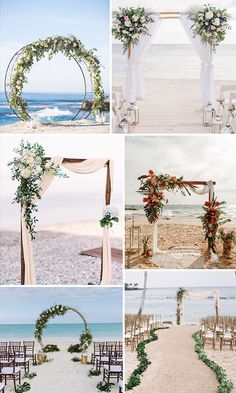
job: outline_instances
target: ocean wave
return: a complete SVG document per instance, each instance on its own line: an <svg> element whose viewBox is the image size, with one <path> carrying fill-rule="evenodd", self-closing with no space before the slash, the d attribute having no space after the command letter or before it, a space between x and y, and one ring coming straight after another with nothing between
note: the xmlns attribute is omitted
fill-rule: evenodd
<svg viewBox="0 0 236 393"><path fill-rule="evenodd" d="M37 114L37 116L41 118L45 118L61 116L68 116L72 115L72 112L68 110L61 110L57 107L53 107L55 108L47 108L40 110L36 112L30 113L30 116Z"/></svg>

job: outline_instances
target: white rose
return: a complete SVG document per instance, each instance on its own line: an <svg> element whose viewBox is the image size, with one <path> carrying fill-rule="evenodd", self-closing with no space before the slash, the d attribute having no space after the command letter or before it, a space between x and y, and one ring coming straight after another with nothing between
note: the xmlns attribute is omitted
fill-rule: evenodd
<svg viewBox="0 0 236 393"><path fill-rule="evenodd" d="M130 27L131 25L130 21L126 20L128 21L124 21L126 22L124 23L126 27Z"/></svg>
<svg viewBox="0 0 236 393"><path fill-rule="evenodd" d="M46 161L45 168L46 170L50 170L52 164L49 160L47 163Z"/></svg>
<svg viewBox="0 0 236 393"><path fill-rule="evenodd" d="M139 18L139 16L135 15L133 15L132 20L135 22L137 22Z"/></svg>
<svg viewBox="0 0 236 393"><path fill-rule="evenodd" d="M107 214L111 215L111 217L118 217L119 215L119 210L114 206L110 205L106 205L103 212L104 216L108 215Z"/></svg>
<svg viewBox="0 0 236 393"><path fill-rule="evenodd" d="M214 15L212 11L207 11L205 14L205 19L208 20L212 19Z"/></svg>
<svg viewBox="0 0 236 393"><path fill-rule="evenodd" d="M24 157L23 160L24 162L28 164L32 164L34 161L34 156L32 155L28 155Z"/></svg>
<svg viewBox="0 0 236 393"><path fill-rule="evenodd" d="M34 170L35 173L40 173L42 170L40 166L38 165L37 165Z"/></svg>
<svg viewBox="0 0 236 393"><path fill-rule="evenodd" d="M31 175L31 171L28 169L24 169L20 172L20 176L25 179L29 178Z"/></svg>
<svg viewBox="0 0 236 393"><path fill-rule="evenodd" d="M220 20L221 19L217 18L215 20L214 18L213 24L216 26L220 26Z"/></svg>

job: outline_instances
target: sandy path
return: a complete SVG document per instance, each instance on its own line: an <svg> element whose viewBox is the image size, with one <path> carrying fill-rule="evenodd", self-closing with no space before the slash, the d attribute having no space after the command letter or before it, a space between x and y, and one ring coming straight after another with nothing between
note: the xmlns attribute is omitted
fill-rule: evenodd
<svg viewBox="0 0 236 393"><path fill-rule="evenodd" d="M197 329L193 326L176 326L166 330L161 330L157 332L159 340L151 343L145 348L152 363L144 374L142 379L142 383L132 391L136 393L151 393L155 392L162 393L200 393L216 393L218 384L214 373L198 359L197 355L194 351L194 341L191 334Z"/></svg>
<svg viewBox="0 0 236 393"><path fill-rule="evenodd" d="M202 107L200 93L199 80L157 79L153 78L145 78L145 99L136 101L140 111L140 121L139 125L129 132L134 134L147 133L181 133L192 134L190 133L206 134L211 133L211 128L202 126ZM113 87L119 87L123 85L123 78L114 74L113 79ZM214 85L216 94L218 96L221 84L227 84L227 82L215 81Z"/></svg>

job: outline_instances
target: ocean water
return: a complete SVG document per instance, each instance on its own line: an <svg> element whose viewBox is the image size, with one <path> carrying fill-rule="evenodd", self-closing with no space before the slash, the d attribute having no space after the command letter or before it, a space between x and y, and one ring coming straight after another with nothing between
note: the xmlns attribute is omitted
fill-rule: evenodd
<svg viewBox="0 0 236 393"><path fill-rule="evenodd" d="M67 339L76 341L83 330L83 324L48 324L48 328L44 330L44 338L46 342L51 338L55 338L62 342L66 342L69 340ZM34 332L35 324L0 324L0 340L10 340L17 339L21 340L34 339ZM94 324L93 323L88 325L95 340L105 339L109 341L114 338L118 340L122 339L122 323L108 323L104 324L100 323Z"/></svg>
<svg viewBox="0 0 236 393"><path fill-rule="evenodd" d="M190 44L153 44L146 53L142 62L143 66L144 77L148 78L167 79L199 79L200 71L200 59ZM235 80L236 60L236 45L221 45L217 48L217 52L214 56L214 76L215 80ZM122 53L122 45L118 44L113 44L113 76L120 76L124 75L125 69L125 59Z"/></svg>
<svg viewBox="0 0 236 393"><path fill-rule="evenodd" d="M60 93L25 93L23 95L28 105L28 111L31 117L36 114L39 121L46 122L50 122L67 121L72 119L81 107L83 101L84 95L83 93ZM19 120L17 116L13 112L6 101L5 94L0 93L0 126L5 125L17 123ZM76 119L78 120L86 118L91 120L95 118L91 113L81 110ZM87 98L88 100L92 99L92 94L89 92Z"/></svg>
<svg viewBox="0 0 236 393"><path fill-rule="evenodd" d="M167 218L178 218L185 219L198 218L203 212L201 205L185 205L179 204L177 205L173 204L170 204L166 205L162 215L162 217ZM136 215L145 216L143 205L126 205L125 209L126 211L126 215ZM227 204L224 209L227 218L230 218L231 220L236 219L236 205L229 205Z"/></svg>
<svg viewBox="0 0 236 393"><path fill-rule="evenodd" d="M175 323L176 319L176 293L179 288L157 288L153 289L149 288L147 292L143 313L157 314L161 316L162 321L169 320ZM212 315L215 313L215 305L213 297L202 300L196 300L184 299L184 306L183 323L188 324L198 324L200 318ZM220 315L227 315L236 316L236 287L223 287L219 288L220 293ZM125 291L125 309L126 313L137 313L139 308L142 294L142 290ZM192 291L203 292L214 289L212 288L185 288Z"/></svg>

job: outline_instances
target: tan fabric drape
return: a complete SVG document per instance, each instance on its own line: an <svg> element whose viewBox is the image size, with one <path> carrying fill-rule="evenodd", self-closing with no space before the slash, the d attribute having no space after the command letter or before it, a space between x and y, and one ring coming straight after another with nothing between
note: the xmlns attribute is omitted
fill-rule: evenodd
<svg viewBox="0 0 236 393"><path fill-rule="evenodd" d="M33 256L32 246L32 242L30 234L27 229L24 217L24 209L22 209L22 218L21 222L22 230L22 239L23 251L25 266L25 285L35 285L36 283L34 263ZM70 170L77 173L83 174L87 174L95 172L104 167L108 159L91 159L85 160L81 162L63 162L63 157L54 157L50 160L56 165L61 165ZM111 284L112 276L111 249L109 235L109 229L104 227L103 232L103 261L102 276L101 285L107 285ZM53 172L47 172L42 179L40 186L40 196L42 196L49 186L54 178ZM114 162L110 161L110 172L111 184L112 186L113 172L113 163ZM38 198L36 198L32 201L35 203L37 202Z"/></svg>

